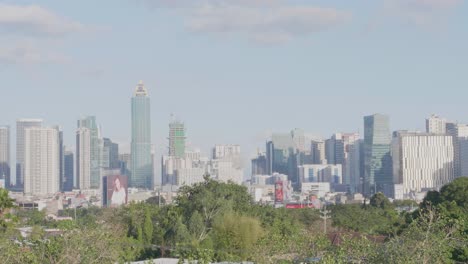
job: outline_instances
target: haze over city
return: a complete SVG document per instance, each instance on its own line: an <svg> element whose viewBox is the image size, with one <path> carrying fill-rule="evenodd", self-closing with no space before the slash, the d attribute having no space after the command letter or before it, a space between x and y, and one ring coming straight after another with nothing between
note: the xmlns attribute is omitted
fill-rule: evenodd
<svg viewBox="0 0 468 264"><path fill-rule="evenodd" d="M406 128L424 130L424 118L434 113L459 121L468 121L465 112L467 53L466 3L457 0L365 1L209 1L83 1L77 2L37 1L0 1L0 74L4 93L0 107L2 122L14 127L16 118L43 118L45 123L63 126L66 145L74 148L74 134L77 119L85 115L95 115L104 135L120 143L122 148L129 150L130 134L130 98L138 80L144 80L152 102L152 141L159 155L166 151L168 127L171 112L185 123L190 144L206 151L216 143L234 143L242 145L244 155L250 157L257 147L263 147L269 132L286 132L295 127L325 137L340 131L362 131L362 119L364 115L380 112L390 115L392 129Z"/></svg>

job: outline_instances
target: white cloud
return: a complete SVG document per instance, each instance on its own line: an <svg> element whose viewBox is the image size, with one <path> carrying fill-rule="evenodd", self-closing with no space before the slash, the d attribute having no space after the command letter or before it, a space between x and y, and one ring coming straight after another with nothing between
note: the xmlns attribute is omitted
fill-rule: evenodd
<svg viewBox="0 0 468 264"><path fill-rule="evenodd" d="M188 29L194 32L203 33L230 35L239 35L244 36L251 40L263 43L274 43L285 42L298 37L307 36L314 33L330 29L347 21L351 18L351 14L345 11L341 11L333 8L316 7L308 4L298 5L294 5L291 1L283 0L195 0L191 1L177 0L141 0L145 3L153 7L159 8L163 7L168 8L183 8L185 12L182 14L187 16L186 23Z"/></svg>
<svg viewBox="0 0 468 264"><path fill-rule="evenodd" d="M45 8L35 5L17 5L0 3L0 64L7 65L19 64L22 65L34 65L46 63L61 64L69 62L70 58L59 51L64 36L74 33L88 31L87 27L80 23L61 16Z"/></svg>
<svg viewBox="0 0 468 264"><path fill-rule="evenodd" d="M323 8L304 6L278 6L267 8L257 8L234 6L226 6L220 7L210 6L206 6L196 10L188 25L191 30L198 32L221 33L235 33L246 34L249 38L263 42L272 40L275 42L287 41L296 37L309 35L313 33L329 29L344 22L350 18L350 14L346 12L342 12L331 8Z"/></svg>
<svg viewBox="0 0 468 264"><path fill-rule="evenodd" d="M60 16L42 7L34 5L12 5L0 3L0 31L4 33L15 34L19 33L28 35L32 34L37 35L62 35L73 32L83 31L85 30L85 26L79 23Z"/></svg>

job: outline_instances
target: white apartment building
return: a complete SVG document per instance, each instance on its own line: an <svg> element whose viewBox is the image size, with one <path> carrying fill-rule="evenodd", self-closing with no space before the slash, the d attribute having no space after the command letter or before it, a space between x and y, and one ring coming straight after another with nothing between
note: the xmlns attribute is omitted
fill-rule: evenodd
<svg viewBox="0 0 468 264"><path fill-rule="evenodd" d="M398 188L399 196L403 195L403 197L408 198L413 194L432 189L437 189L448 183L454 179L454 153L453 138L447 135L400 131L396 132L392 141L393 171L393 179L394 183Z"/></svg>
<svg viewBox="0 0 468 264"><path fill-rule="evenodd" d="M212 176L219 181L226 182L231 181L237 184L242 184L244 177L243 171L234 161L226 159L216 159L211 161L211 166L210 171Z"/></svg>
<svg viewBox="0 0 468 264"><path fill-rule="evenodd" d="M79 186L78 187L83 190L87 190L91 188L91 130L85 127L82 127L77 130L76 134L77 138L77 145L76 147L77 151L76 155L77 157L76 172L77 182Z"/></svg>
<svg viewBox="0 0 468 264"><path fill-rule="evenodd" d="M232 158L236 158L241 155L240 154L240 145L227 144L223 145L216 145L213 149L213 159L217 159Z"/></svg>
<svg viewBox="0 0 468 264"><path fill-rule="evenodd" d="M26 128L24 131L24 167L24 193L32 195L51 195L59 191L60 180L59 182L60 174L59 131L54 128Z"/></svg>
<svg viewBox="0 0 468 264"><path fill-rule="evenodd" d="M446 134L446 126L447 120L438 116L433 114L432 116L426 119L426 131L427 133L440 134Z"/></svg>
<svg viewBox="0 0 468 264"><path fill-rule="evenodd" d="M179 158L174 156L162 156L162 185L174 185L178 186L187 185L191 185L198 182L202 182L204 176L207 172L208 168L209 160L207 157L203 157L199 151L194 152L187 152L183 158Z"/></svg>
<svg viewBox="0 0 468 264"><path fill-rule="evenodd" d="M24 177L25 147L25 129L35 127L42 127L43 119L18 119L16 123L16 173L15 184L19 187L23 186L24 182Z"/></svg>

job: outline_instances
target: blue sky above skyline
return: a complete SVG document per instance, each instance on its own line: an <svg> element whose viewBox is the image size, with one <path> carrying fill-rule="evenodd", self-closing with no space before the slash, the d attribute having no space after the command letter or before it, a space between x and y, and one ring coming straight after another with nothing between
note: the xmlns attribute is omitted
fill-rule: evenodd
<svg viewBox="0 0 468 264"><path fill-rule="evenodd" d="M369 0L347 1L283 0L201 0L44 1L0 0L0 72L1 84L0 123L15 127L16 118L43 118L47 124L63 126L67 145L73 146L77 119L85 115L95 115L102 128L102 135L122 144L127 150L130 139L130 98L138 81L143 80L148 88L152 102L152 133L157 155L162 154L167 146L168 123L172 113L186 124L190 145L206 150L215 144L240 143L245 156L250 156L258 146L263 148L268 132L286 132L296 127L327 138L334 132L362 132L363 116L378 112L390 115L392 129L424 129L424 118L433 113L462 122L468 122L466 106L468 79L466 72L468 65L468 10L464 0Z"/></svg>

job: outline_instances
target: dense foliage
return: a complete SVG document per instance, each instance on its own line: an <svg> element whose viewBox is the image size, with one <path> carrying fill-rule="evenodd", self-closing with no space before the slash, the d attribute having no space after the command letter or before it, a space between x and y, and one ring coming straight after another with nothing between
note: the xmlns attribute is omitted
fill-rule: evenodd
<svg viewBox="0 0 468 264"><path fill-rule="evenodd" d="M327 263L448 263L468 261L468 197L468 178L461 178L444 187L438 192L430 192L416 212L398 212L395 207L413 205L410 201L393 204L382 194L375 194L367 204L329 206L332 225L328 224L327 235L323 233L323 221L319 210L309 209L297 209L293 210L253 204L245 187L230 183L222 183L206 178L204 182L181 189L174 205L160 205L159 197L140 203L133 203L125 207L105 209L97 208L77 209L76 220L55 222L46 218L44 212L15 210L16 214L8 211L13 205L6 191L0 191L0 219L2 226L0 233L0 259L5 263L118 263L162 257L173 257L205 263L216 261L253 261L257 263L292 263L297 262L310 263L314 262ZM32 226L29 237L23 238L16 227ZM61 229L57 234L45 233L44 227ZM64 211L62 215L74 217L75 211Z"/></svg>

